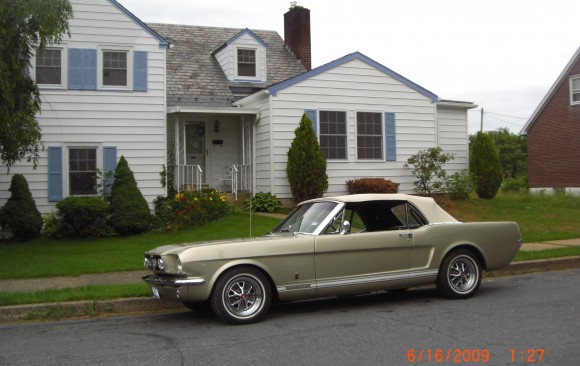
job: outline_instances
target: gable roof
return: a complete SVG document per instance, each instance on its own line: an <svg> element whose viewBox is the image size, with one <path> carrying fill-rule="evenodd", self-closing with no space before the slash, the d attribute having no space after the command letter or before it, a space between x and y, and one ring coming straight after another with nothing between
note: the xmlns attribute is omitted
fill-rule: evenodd
<svg viewBox="0 0 580 366"><path fill-rule="evenodd" d="M165 49L169 49L169 43L161 36L143 22L128 10L115 0L108 0L112 5L125 14L134 22L152 36L159 41L160 48Z"/></svg>
<svg viewBox="0 0 580 366"><path fill-rule="evenodd" d="M303 65L285 46L281 37L276 31L258 30L250 31L267 45L267 83L230 82L227 78L212 52L225 43L246 30L243 29L167 24L147 24L173 45L167 52L167 106L232 107L232 103L237 97L238 92L244 92L248 94L261 90L271 85L305 72ZM237 91L235 94L232 89Z"/></svg>
<svg viewBox="0 0 580 366"><path fill-rule="evenodd" d="M439 99L439 97L433 93L399 74L388 68L380 64L359 52L354 52L321 66L272 86L268 89L269 95L276 96L277 92L302 81L325 72L329 70L347 63L354 60L359 60L376 69L386 74L428 98L435 104Z"/></svg>
<svg viewBox="0 0 580 366"><path fill-rule="evenodd" d="M544 97L530 118L524 126L520 132L521 135L526 135L541 113L553 96L556 91L560 85L569 74L571 70L576 64L580 62L580 47L579 47L569 62L563 70L555 82Z"/></svg>
<svg viewBox="0 0 580 366"><path fill-rule="evenodd" d="M245 34L249 35L253 38L260 44L264 47L267 48L267 44L262 41L257 35L247 28L245 28L233 37L215 49L211 54L214 55L216 54L224 48L233 43L238 39Z"/></svg>

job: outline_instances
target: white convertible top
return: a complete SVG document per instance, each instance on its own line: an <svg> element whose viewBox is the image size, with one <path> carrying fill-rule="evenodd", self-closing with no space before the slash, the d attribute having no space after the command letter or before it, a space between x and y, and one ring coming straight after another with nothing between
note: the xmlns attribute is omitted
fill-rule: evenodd
<svg viewBox="0 0 580 366"><path fill-rule="evenodd" d="M349 195L330 197L321 198L310 200L304 202L328 201L332 201L346 203L351 203L375 201L408 201L418 208L425 217L429 223L458 222L454 217L450 215L436 203L434 199L430 197L424 197L402 194L356 194L354 195Z"/></svg>

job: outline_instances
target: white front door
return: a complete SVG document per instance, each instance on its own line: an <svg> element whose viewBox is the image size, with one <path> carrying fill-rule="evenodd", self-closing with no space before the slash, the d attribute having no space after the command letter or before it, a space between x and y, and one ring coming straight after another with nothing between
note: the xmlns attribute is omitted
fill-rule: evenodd
<svg viewBox="0 0 580 366"><path fill-rule="evenodd" d="M202 177L202 182L205 181L205 157L206 153L205 142L205 122L186 122L185 131L185 142L186 140L185 149L186 165L199 165L203 172Z"/></svg>

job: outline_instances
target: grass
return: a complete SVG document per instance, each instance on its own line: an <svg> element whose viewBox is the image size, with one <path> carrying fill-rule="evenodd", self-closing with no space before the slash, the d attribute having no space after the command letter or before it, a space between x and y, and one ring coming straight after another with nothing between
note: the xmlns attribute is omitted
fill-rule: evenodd
<svg viewBox="0 0 580 366"><path fill-rule="evenodd" d="M522 251L518 252L514 261L522 261L542 259L556 258L561 257L576 256L580 255L580 247L576 246L567 247L552 249L536 251Z"/></svg>
<svg viewBox="0 0 580 366"><path fill-rule="evenodd" d="M126 297L142 297L151 296L151 291L148 285L144 284L124 285L98 286L89 286L56 290L47 290L31 292L0 292L0 306L29 304L42 303L53 303L83 300L98 301Z"/></svg>
<svg viewBox="0 0 580 366"><path fill-rule="evenodd" d="M128 237L73 240L53 240L44 238L20 243L15 242L0 244L0 256L3 264L0 268L0 279L32 278L58 276L77 276L81 274L137 270L143 269L142 258L145 251L161 245L177 243L245 237L250 237L250 215L242 213L236 213L230 216L209 224L200 227L182 231L169 233L150 233ZM270 231L281 220L274 218L257 215L252 215L252 236L260 236Z"/></svg>
<svg viewBox="0 0 580 366"><path fill-rule="evenodd" d="M524 242L542 242L552 240L580 238L580 197L574 197L559 195L551 196L520 194L500 194L496 198L489 200L474 199L454 203L456 207L447 211L461 221L514 221L519 224Z"/></svg>

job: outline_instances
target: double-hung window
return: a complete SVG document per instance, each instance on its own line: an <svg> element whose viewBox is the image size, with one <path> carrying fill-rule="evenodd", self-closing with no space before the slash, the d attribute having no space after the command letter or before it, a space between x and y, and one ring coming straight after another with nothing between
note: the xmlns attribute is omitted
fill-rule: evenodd
<svg viewBox="0 0 580 366"><path fill-rule="evenodd" d="M357 120L357 158L360 160L379 160L383 159L383 144L382 114L373 112L356 112Z"/></svg>
<svg viewBox="0 0 580 366"><path fill-rule="evenodd" d="M35 78L37 84L56 85L62 85L62 49L54 49L48 48L36 54L36 68Z"/></svg>
<svg viewBox="0 0 580 366"><path fill-rule="evenodd" d="M345 160L347 157L347 139L346 116L346 112L342 111L319 111L320 119L319 123L320 129L319 137L321 150L329 160Z"/></svg>
<svg viewBox="0 0 580 366"><path fill-rule="evenodd" d="M256 67L256 49L237 49L237 70L238 76L252 77L253 78L257 76Z"/></svg>
<svg viewBox="0 0 580 366"><path fill-rule="evenodd" d="M68 154L69 172L69 195L94 195L98 192L96 191L97 177L97 147L86 147L78 148L69 148Z"/></svg>
<svg viewBox="0 0 580 366"><path fill-rule="evenodd" d="M128 86L128 82L127 78L128 72L128 51L103 51L103 77L102 82L103 86Z"/></svg>
<svg viewBox="0 0 580 366"><path fill-rule="evenodd" d="M571 78L570 79L570 101L572 105L579 104L580 104L580 74L579 76L575 76Z"/></svg>

